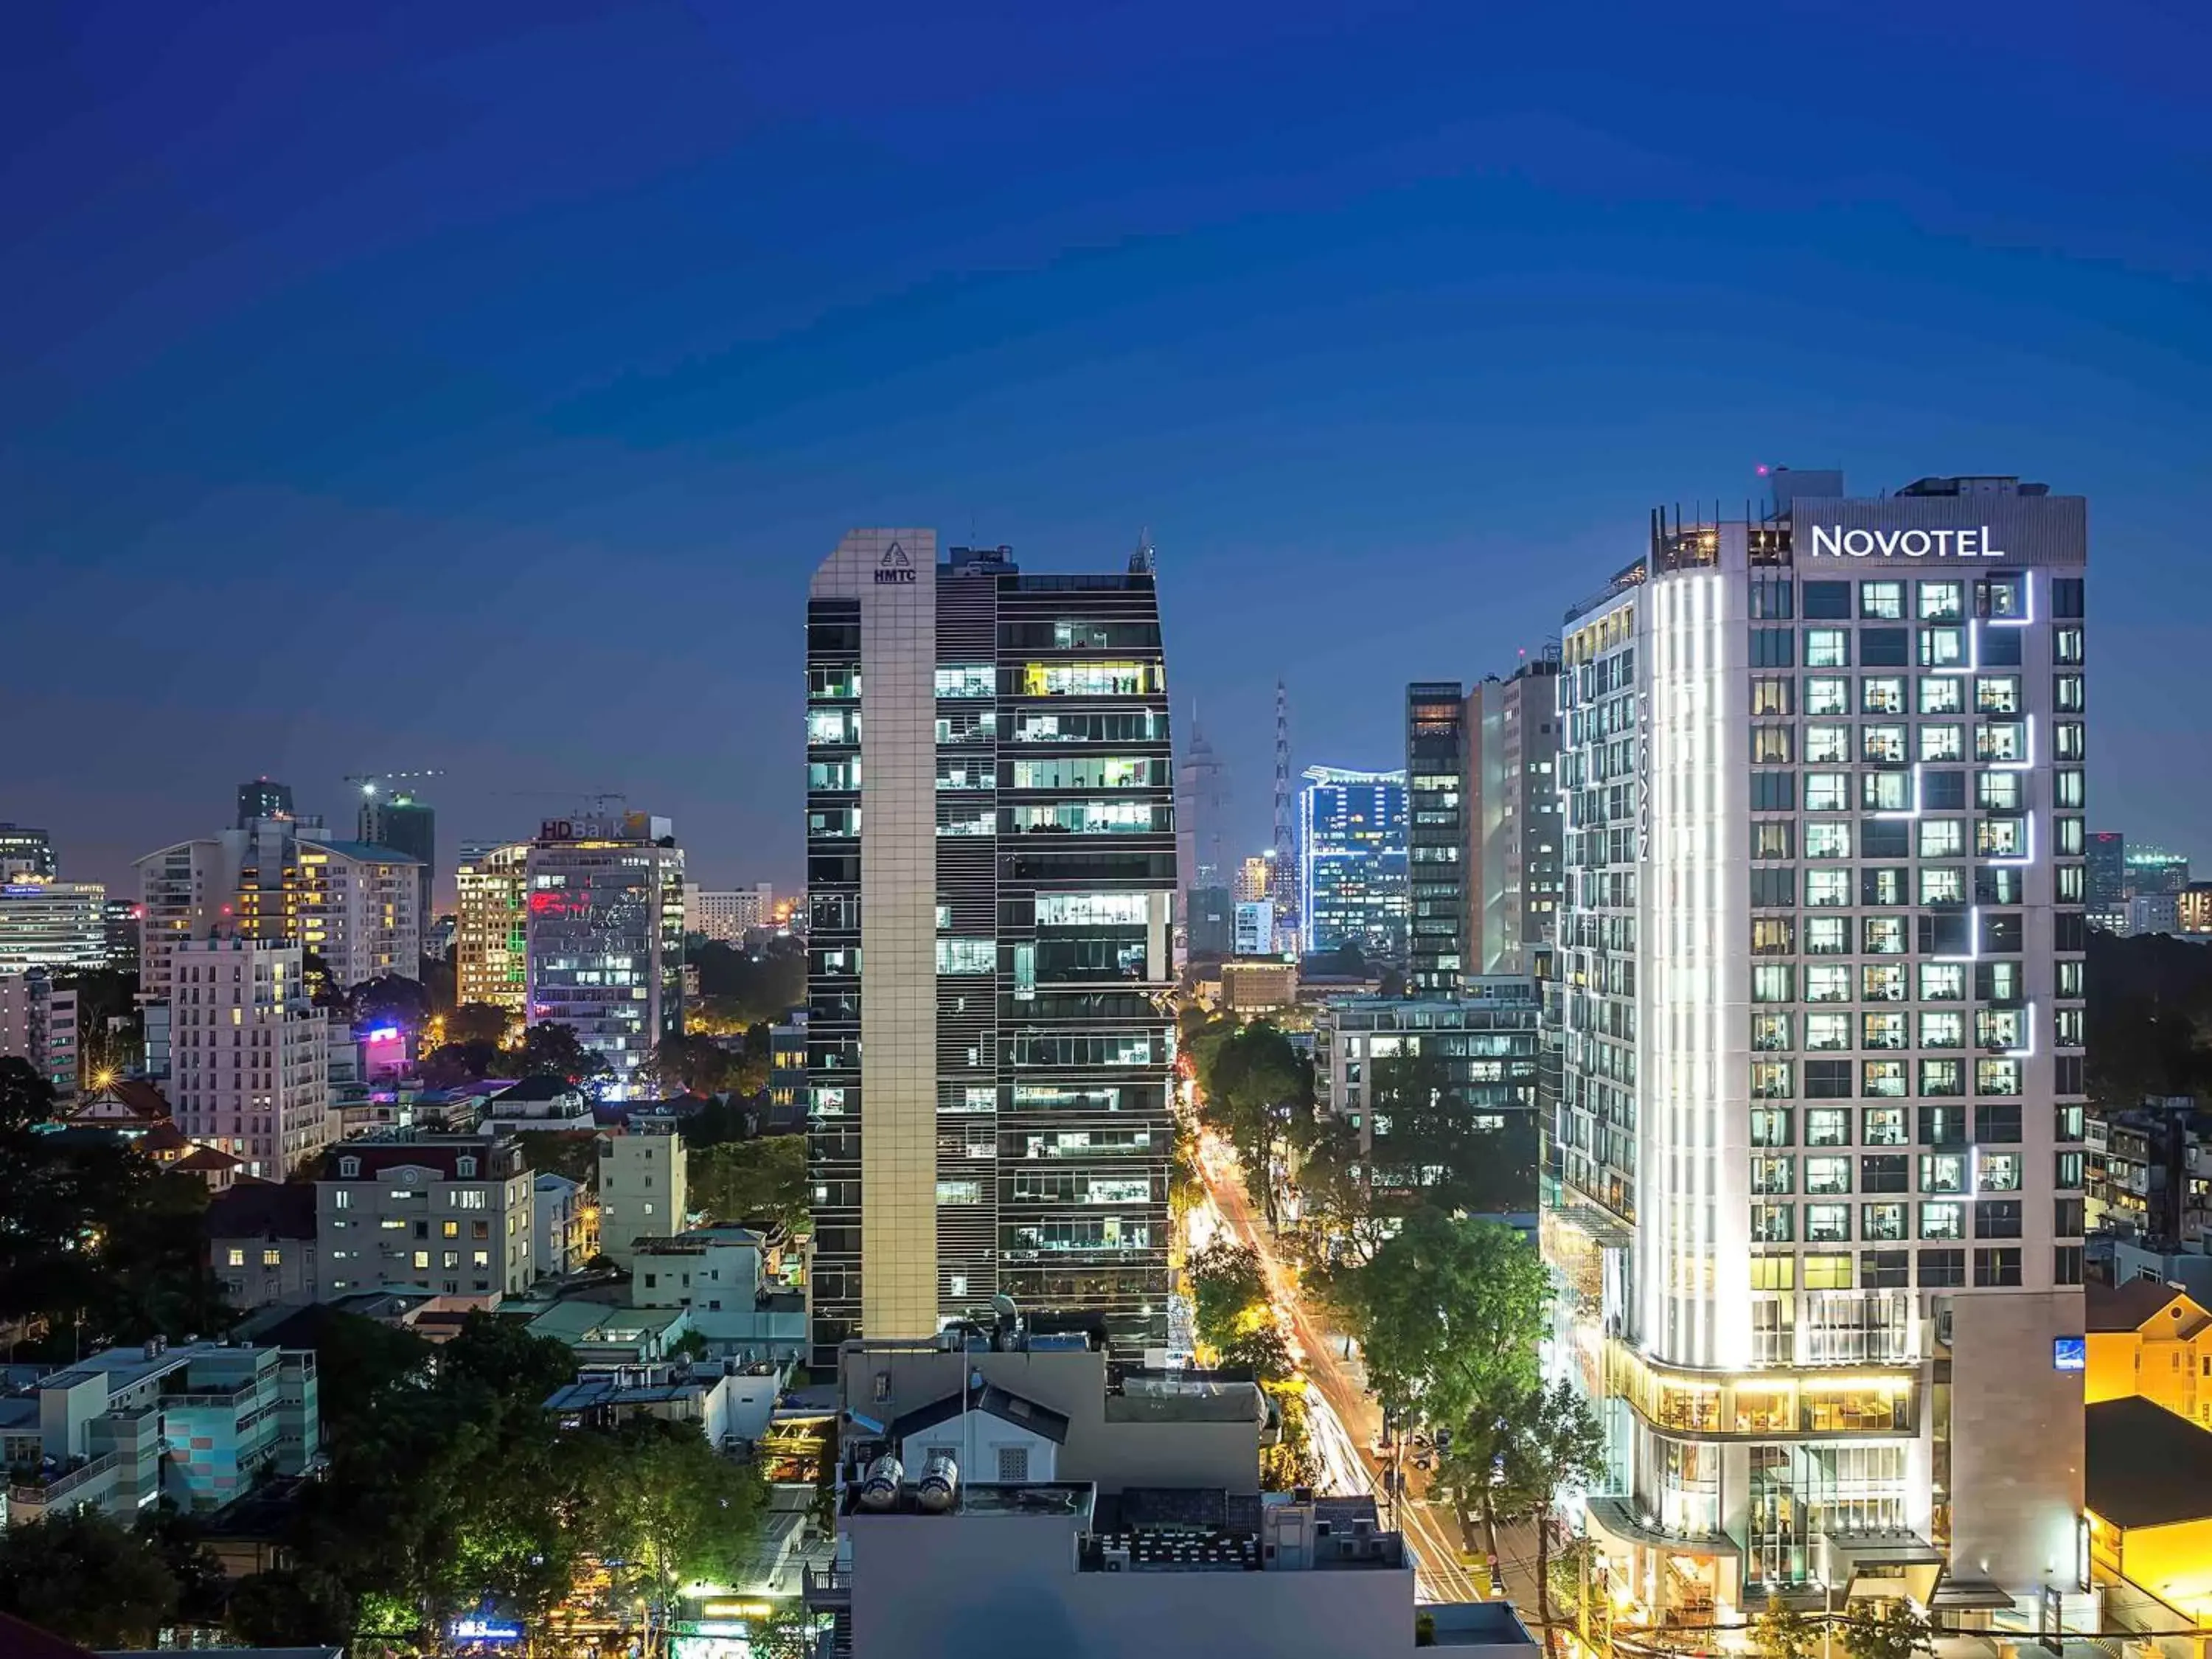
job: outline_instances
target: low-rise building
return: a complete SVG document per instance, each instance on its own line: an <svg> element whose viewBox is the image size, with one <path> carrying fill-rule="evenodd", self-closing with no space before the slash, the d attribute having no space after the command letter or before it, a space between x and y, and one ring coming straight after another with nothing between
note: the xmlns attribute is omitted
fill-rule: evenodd
<svg viewBox="0 0 2212 1659"><path fill-rule="evenodd" d="M676 1359L678 1347L690 1333L690 1310L678 1307L638 1307L625 1301L590 1296L503 1305L501 1315L526 1320L528 1334L560 1341L574 1351L579 1367L585 1370L605 1370L647 1365Z"/></svg>
<svg viewBox="0 0 2212 1659"><path fill-rule="evenodd" d="M210 1201L205 1220L210 1265L232 1308L246 1310L270 1306L298 1306L314 1302L317 1293L317 1189L305 1183L247 1182L216 1195Z"/></svg>
<svg viewBox="0 0 2212 1659"><path fill-rule="evenodd" d="M635 1260L635 1240L665 1237L683 1229L687 1220L687 1172L685 1140L672 1118L660 1122L634 1116L623 1128L600 1134L598 1149L601 1251L627 1271Z"/></svg>
<svg viewBox="0 0 2212 1659"><path fill-rule="evenodd" d="M550 1171L538 1173L534 1179L534 1219L538 1274L559 1279L579 1271L599 1254L598 1208L592 1192L582 1182Z"/></svg>
<svg viewBox="0 0 2212 1659"><path fill-rule="evenodd" d="M734 1451L757 1442L768 1430L789 1367L767 1364L745 1372L720 1366L665 1363L612 1370L586 1370L544 1401L545 1409L556 1414L563 1427L610 1427L641 1417L696 1424L713 1445Z"/></svg>
<svg viewBox="0 0 2212 1659"><path fill-rule="evenodd" d="M483 1104L483 1126L491 1133L510 1133L592 1130L597 1123L590 1098L577 1086L561 1078L541 1076L526 1078L490 1095Z"/></svg>
<svg viewBox="0 0 2212 1659"><path fill-rule="evenodd" d="M348 1291L405 1287L450 1295L495 1297L523 1292L536 1276L533 1180L514 1138L436 1137L396 1132L344 1142L325 1157L317 1189L318 1300L330 1300Z"/></svg>
<svg viewBox="0 0 2212 1659"><path fill-rule="evenodd" d="M639 1307L684 1307L690 1311L690 1327L709 1343L712 1352L750 1363L802 1358L807 1340L804 1294L786 1289L775 1279L777 1242L758 1231L732 1224L714 1224L669 1237L635 1240L630 1301Z"/></svg>
<svg viewBox="0 0 2212 1659"><path fill-rule="evenodd" d="M172 1347L156 1339L140 1347L112 1347L39 1379L31 1389L0 1401L0 1436L10 1465L35 1472L11 1481L7 1514L10 1525L87 1507L125 1522L164 1495L190 1509L216 1509L246 1490L262 1470L300 1473L319 1455L319 1421L315 1359L313 1352L203 1342Z"/></svg>
<svg viewBox="0 0 2212 1659"><path fill-rule="evenodd" d="M2128 1396L2091 1404L2085 1408L2085 1522L2093 1577L2102 1594L2106 1631L2175 1633L2212 1627L2212 1434L2145 1398Z"/></svg>

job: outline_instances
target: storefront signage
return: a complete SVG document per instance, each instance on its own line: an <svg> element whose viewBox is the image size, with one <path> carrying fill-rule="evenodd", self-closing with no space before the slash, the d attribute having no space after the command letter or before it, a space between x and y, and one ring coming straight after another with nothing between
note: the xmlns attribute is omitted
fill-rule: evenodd
<svg viewBox="0 0 2212 1659"><path fill-rule="evenodd" d="M1862 558L1875 555L1882 557L1990 559L2006 557L2004 550L1993 547L1990 528L1874 530L1814 526L1812 530L1812 556Z"/></svg>

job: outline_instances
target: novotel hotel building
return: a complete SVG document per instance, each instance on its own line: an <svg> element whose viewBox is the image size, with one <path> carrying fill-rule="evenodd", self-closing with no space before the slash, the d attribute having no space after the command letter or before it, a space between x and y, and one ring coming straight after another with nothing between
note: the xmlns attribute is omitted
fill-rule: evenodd
<svg viewBox="0 0 2212 1659"><path fill-rule="evenodd" d="M1735 521L1656 514L1646 553L1566 617L1559 695L1566 885L1559 932L1565 1079L1547 1152L1545 1249L1566 1291L1551 1359L1601 1405L1610 1465L1587 1515L1615 1593L1656 1618L1758 1609L1771 1591L1820 1600L1907 1595L1954 1622L2015 1624L2082 1589L2081 1493L2086 502L2006 477L1924 478L1885 497L1847 497L1839 474L1779 471L1766 509Z"/></svg>

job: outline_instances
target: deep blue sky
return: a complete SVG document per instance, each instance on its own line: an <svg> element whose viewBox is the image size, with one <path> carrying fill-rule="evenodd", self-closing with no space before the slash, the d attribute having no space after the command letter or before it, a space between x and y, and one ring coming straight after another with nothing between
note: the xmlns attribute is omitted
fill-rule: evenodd
<svg viewBox="0 0 2212 1659"><path fill-rule="evenodd" d="M2212 137L2200 81L2212 28L2195 0L1926 5L1004 4L135 3L72 0L15 13L0 80L0 816L52 827L70 872L116 879L134 854L223 823L239 778L286 776L308 810L349 811L343 773L438 766L444 836L510 834L599 788L672 816L706 880L799 876L800 609L807 574L848 525L924 523L1062 568L1120 558L1147 524L1160 548L1173 684L1230 758L1243 840L1265 837L1273 678L1291 680L1297 763L1395 764L1402 682L1505 669L1638 546L1652 501L1747 495L1759 461L1841 465L1868 492L1931 471L2014 471L2092 498L2093 818L2212 856L2204 491L2212 443Z"/></svg>

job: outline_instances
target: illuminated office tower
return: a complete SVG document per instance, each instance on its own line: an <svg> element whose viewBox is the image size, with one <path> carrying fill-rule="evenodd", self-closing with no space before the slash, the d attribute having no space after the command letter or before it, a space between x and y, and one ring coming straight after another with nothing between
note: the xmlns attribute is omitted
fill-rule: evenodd
<svg viewBox="0 0 2212 1659"><path fill-rule="evenodd" d="M2179 894L2190 884L2190 861L2185 854L2177 854L2148 843L2138 843L2125 849L2123 859L2130 896Z"/></svg>
<svg viewBox="0 0 2212 1659"><path fill-rule="evenodd" d="M2087 866L2088 925L2107 932L2124 934L2127 930L2129 879L2126 864L2126 839L2122 831L2091 832L2087 838Z"/></svg>
<svg viewBox="0 0 2212 1659"><path fill-rule="evenodd" d="M1407 800L1409 992L1413 996L1455 997L1463 976L1481 971L1480 963L1470 960L1468 874L1468 739L1466 694L1459 682L1411 684L1407 689L1406 770Z"/></svg>
<svg viewBox="0 0 2212 1659"><path fill-rule="evenodd" d="M1468 696L1466 719L1468 767L1467 881L1470 916L1469 974L1550 975L1550 954L1562 881L1562 830L1555 769L1560 742L1556 697L1559 663L1548 656L1521 664L1510 677L1486 678Z"/></svg>
<svg viewBox="0 0 2212 1659"><path fill-rule="evenodd" d="M1298 872L1302 884L1300 903L1306 951L1326 952L1349 945L1378 962L1401 963L1406 958L1407 909L1407 819L1406 775L1402 771L1370 772L1325 767L1307 768L1299 797Z"/></svg>
<svg viewBox="0 0 2212 1659"><path fill-rule="evenodd" d="M644 1086L635 1079L663 1038L683 1031L684 851L675 844L670 819L631 813L546 821L527 851L526 1024L559 1024L572 1027L582 1046L605 1059L612 1071L606 1096L616 1102L633 1098Z"/></svg>
<svg viewBox="0 0 2212 1659"><path fill-rule="evenodd" d="M104 885L95 883L63 882L21 877L0 882L0 973L16 974L31 969L90 969L107 965Z"/></svg>
<svg viewBox="0 0 2212 1659"><path fill-rule="evenodd" d="M1547 1182L1546 1252L1570 1292L1555 1359L1602 1404L1610 1468L1588 1510L1613 1585L1660 1619L1699 1608L1756 1610L1770 1589L1886 1584L1926 1600L1944 1565L1954 1607L2010 1603L2032 1619L2040 1595L2084 1589L2076 1530L2082 1500L2085 501L2007 477L1926 478L1885 498L1844 498L1839 474L1780 472L1769 515L1747 523L1655 518L1647 554L1566 617L1560 698L1567 882L1559 939L1565 1070Z"/></svg>
<svg viewBox="0 0 2212 1659"><path fill-rule="evenodd" d="M529 842L517 842L484 848L464 847L458 867L454 951L458 1002L483 1004L520 1014L526 1011L527 985L527 907Z"/></svg>
<svg viewBox="0 0 2212 1659"><path fill-rule="evenodd" d="M1028 1313L1095 1316L1124 1352L1165 1342L1171 1023L1165 1011L1176 879L1173 765L1153 566L1146 550L1109 574L1025 573L1004 549L951 549L942 563L930 530L851 532L813 576L808 610L809 1158L814 1192L813 1354L830 1364L844 1339L922 1335L1010 1294Z"/></svg>

